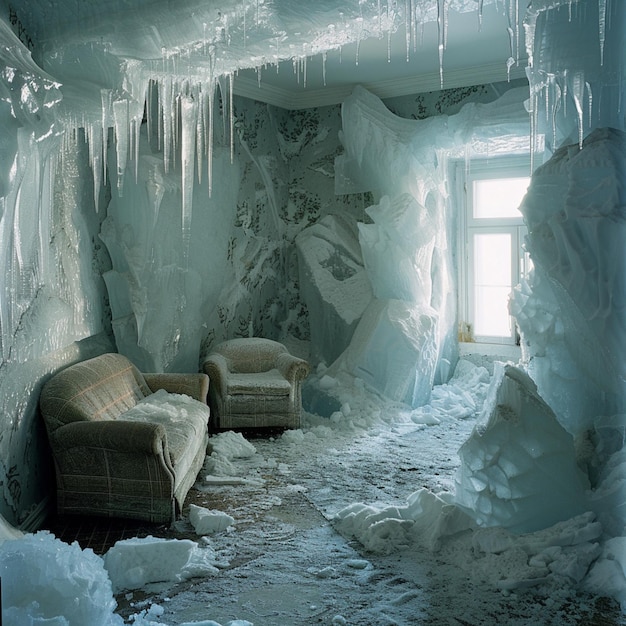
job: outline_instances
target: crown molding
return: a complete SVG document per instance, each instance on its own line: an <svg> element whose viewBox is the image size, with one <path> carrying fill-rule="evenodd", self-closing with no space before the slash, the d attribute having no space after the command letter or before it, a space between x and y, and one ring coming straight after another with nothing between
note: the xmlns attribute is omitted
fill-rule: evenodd
<svg viewBox="0 0 626 626"><path fill-rule="evenodd" d="M511 80L526 77L525 60L521 60L519 64L511 68L509 73L505 64L491 64L465 68L444 70L442 88L439 72L434 72L400 78L359 83L381 99L437 91L453 88ZM235 75L233 87L234 94L290 110L313 108L340 104L351 94L355 84L348 84L310 89L298 85L292 90L266 82Z"/></svg>

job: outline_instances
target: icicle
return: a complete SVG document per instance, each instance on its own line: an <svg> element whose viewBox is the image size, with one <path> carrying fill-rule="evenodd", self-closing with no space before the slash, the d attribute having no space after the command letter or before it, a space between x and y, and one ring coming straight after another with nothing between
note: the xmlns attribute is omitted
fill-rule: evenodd
<svg viewBox="0 0 626 626"><path fill-rule="evenodd" d="M182 137L181 143L182 189L182 232L185 254L188 252L188 245L191 233L192 206L194 178L195 148L197 104L191 95L180 96L181 128Z"/></svg>
<svg viewBox="0 0 626 626"><path fill-rule="evenodd" d="M230 137L230 161L232 165L234 162L234 118L234 108L233 95L234 77L234 73L231 72L229 75L229 115Z"/></svg>
<svg viewBox="0 0 626 626"><path fill-rule="evenodd" d="M359 64L359 60L360 48L362 40L363 32L363 17L359 17L355 19L359 26L358 31L356 46L356 54L355 63L357 67Z"/></svg>
<svg viewBox="0 0 626 626"><path fill-rule="evenodd" d="M507 70L507 82L510 82L510 74L511 68L515 65L516 61L513 57L509 57L506 64Z"/></svg>
<svg viewBox="0 0 626 626"><path fill-rule="evenodd" d="M583 106L582 106L584 95L584 88L585 82L583 73L579 71L576 71L572 79L572 86L571 90L577 114L579 137L579 148L582 149L583 145L584 128L583 125Z"/></svg>
<svg viewBox="0 0 626 626"><path fill-rule="evenodd" d="M307 58L306 53L305 51L303 58L302 56L303 77L303 86L306 90L307 82Z"/></svg>
<svg viewBox="0 0 626 626"><path fill-rule="evenodd" d="M90 163L93 176L93 186L94 200L96 212L99 212L99 193L102 185L103 159L103 130L101 124L97 122L89 125L85 129L88 134L88 144L90 159Z"/></svg>
<svg viewBox="0 0 626 626"><path fill-rule="evenodd" d="M600 51L601 67L604 63L604 51L606 35L606 26L607 4L607 0L598 0L599 18L599 33Z"/></svg>
<svg viewBox="0 0 626 626"><path fill-rule="evenodd" d="M207 154L207 173L209 196L212 196L213 171L212 173L213 155L214 133L214 100L218 85L217 80L213 79L211 83L208 87L208 97L207 101L208 113L208 139L206 144Z"/></svg>
<svg viewBox="0 0 626 626"><path fill-rule="evenodd" d="M558 83L555 80L554 85L555 90L554 93L554 101L552 107L552 133L553 137L552 141L552 145L556 147L557 141L557 114L560 107L562 98L561 95L561 89Z"/></svg>
<svg viewBox="0 0 626 626"><path fill-rule="evenodd" d="M106 185L107 179L107 165L106 167L107 159L107 140L108 130L112 125L110 120L112 95L110 90L101 89L101 96L102 118L101 120L103 137L102 146L102 159L103 171L102 180Z"/></svg>
<svg viewBox="0 0 626 626"><path fill-rule="evenodd" d="M483 4L484 0L478 0L478 13L479 31L480 31L482 27L483 13Z"/></svg>
<svg viewBox="0 0 626 626"><path fill-rule="evenodd" d="M198 184L202 185L203 158L206 141L205 117L204 115L205 107L204 103L205 97L203 86L197 86L194 90L194 98L197 104L196 123L196 167L198 180Z"/></svg>
<svg viewBox="0 0 626 626"><path fill-rule="evenodd" d="M327 57L327 53L325 50L322 54L322 69L323 85L325 88L326 84L326 71Z"/></svg>
<svg viewBox="0 0 626 626"><path fill-rule="evenodd" d="M405 0L405 33L406 55L406 60L408 63L410 59L411 37L411 30L410 9L410 5L409 0Z"/></svg>
<svg viewBox="0 0 626 626"><path fill-rule="evenodd" d="M593 102L593 97L592 90L591 86L589 82L585 82L585 86L588 98L588 124L590 128L592 124Z"/></svg>
<svg viewBox="0 0 626 626"><path fill-rule="evenodd" d="M442 89L444 84L443 73L443 64L445 44L447 36L446 29L447 31L447 0L437 0L437 4L438 14L437 18L438 30L438 38L439 42L438 44L439 62L440 84Z"/></svg>
<svg viewBox="0 0 626 626"><path fill-rule="evenodd" d="M172 81L170 77L166 77L159 82L162 123L162 146L164 157L164 167L165 173L169 173L170 157L173 140L172 134L173 132L173 120L174 104L172 100Z"/></svg>
<svg viewBox="0 0 626 626"><path fill-rule="evenodd" d="M129 151L129 128L128 101L125 99L121 100L117 100L113 102L113 113L116 141L117 173L117 183L118 193L122 195L123 182L127 159Z"/></svg>

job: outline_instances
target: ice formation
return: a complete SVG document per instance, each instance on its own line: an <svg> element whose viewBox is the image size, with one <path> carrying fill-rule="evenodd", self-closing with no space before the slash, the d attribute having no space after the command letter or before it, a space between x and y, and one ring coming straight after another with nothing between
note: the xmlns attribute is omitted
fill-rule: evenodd
<svg viewBox="0 0 626 626"><path fill-rule="evenodd" d="M589 482L582 470L578 467L573 437L560 425L554 413L537 392L535 385L528 375L513 365L499 365L496 369L483 411L472 433L459 451L461 465L456 480L455 502L484 526L499 526L515 532L531 532L585 512L589 507L588 496Z"/></svg>
<svg viewBox="0 0 626 626"><path fill-rule="evenodd" d="M232 525L235 521L233 517L221 511L211 510L190 503L189 512L189 520L197 535L207 535L223 531Z"/></svg>
<svg viewBox="0 0 626 626"><path fill-rule="evenodd" d="M575 436L592 427L598 415L623 412L626 395L626 367L623 355L626 348L626 326L623 311L626 306L626 295L622 247L626 234L625 203L623 181L626 174L626 141L623 132L613 129L597 129L586 138L580 150L577 144L561 147L550 160L536 171L521 209L529 227L527 246L535 267L533 276L515 292L511 305L523 336L524 358L540 392L553 408L565 427Z"/></svg>
<svg viewBox="0 0 626 626"><path fill-rule="evenodd" d="M385 300L373 299L363 314L347 348L329 368L327 375L334 376L340 370L347 371L380 392L386 398L415 407L425 405L429 401L434 379L434 365L437 359L438 315L432 308L417 306L402 300Z"/></svg>

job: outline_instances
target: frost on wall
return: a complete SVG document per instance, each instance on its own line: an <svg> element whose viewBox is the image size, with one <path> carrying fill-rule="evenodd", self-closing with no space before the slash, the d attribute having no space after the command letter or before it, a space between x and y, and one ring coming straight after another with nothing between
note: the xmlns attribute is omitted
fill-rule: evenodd
<svg viewBox="0 0 626 626"><path fill-rule="evenodd" d="M82 340L106 331L107 324L103 284L99 274L109 261L94 238L99 222L93 208L93 192L82 153L69 137L64 145L53 114L60 101L59 85L37 67L26 49L0 20L0 58L5 68L0 77L0 127L2 138L0 153L0 247L2 257L0 316L0 513L13 524L21 523L48 494L50 475L46 439L37 414L37 399L42 380L54 370L104 346L86 345Z"/></svg>

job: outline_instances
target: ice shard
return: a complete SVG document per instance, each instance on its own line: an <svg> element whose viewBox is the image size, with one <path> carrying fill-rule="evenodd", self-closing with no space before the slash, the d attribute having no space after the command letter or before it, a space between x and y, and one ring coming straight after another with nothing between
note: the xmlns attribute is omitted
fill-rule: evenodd
<svg viewBox="0 0 626 626"><path fill-rule="evenodd" d="M415 407L422 406L429 401L435 373L435 366L437 358L438 318L437 312L429 307L421 307L402 300L385 300L373 299L361 318L348 347L326 373L332 377L338 370L344 370L361 379L389 399Z"/></svg>

